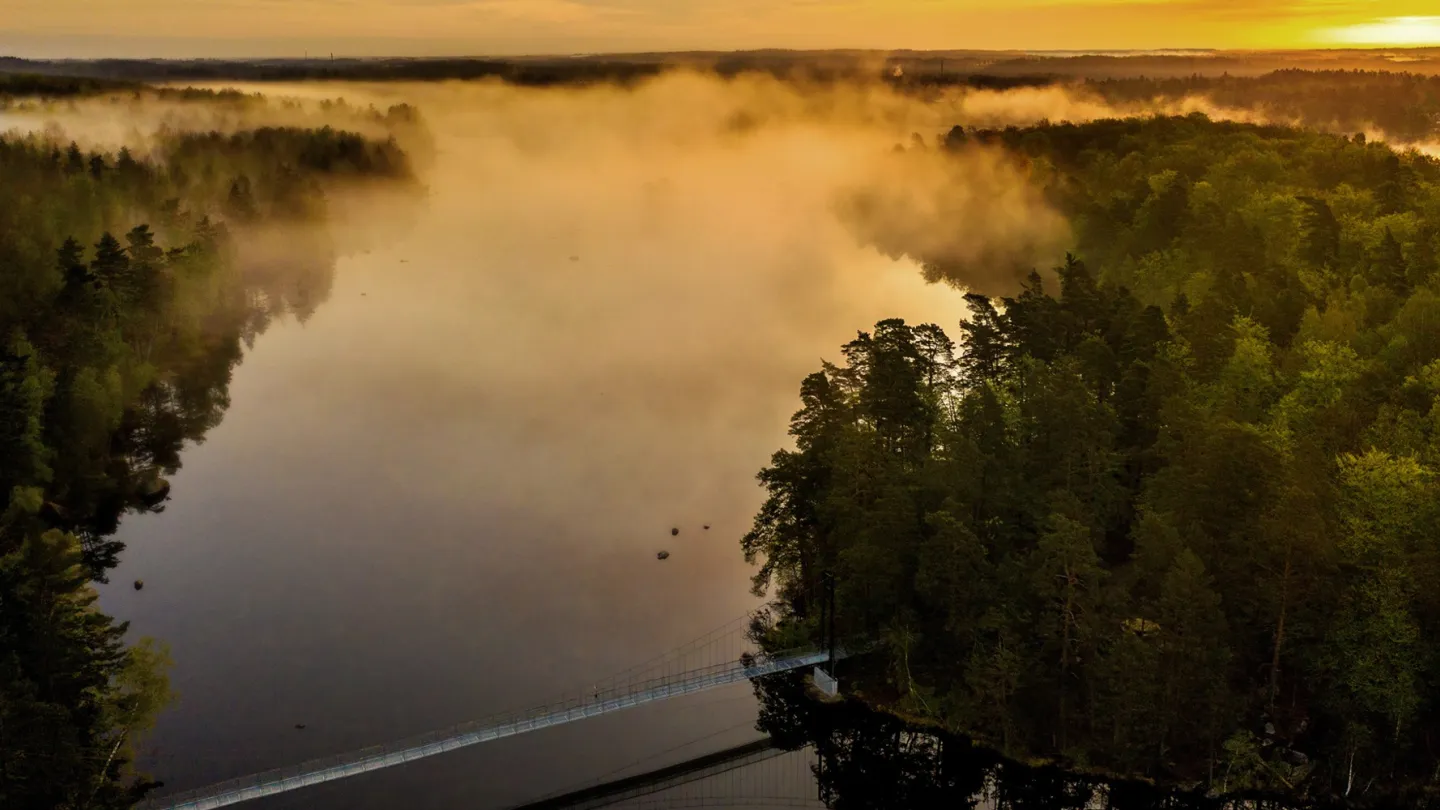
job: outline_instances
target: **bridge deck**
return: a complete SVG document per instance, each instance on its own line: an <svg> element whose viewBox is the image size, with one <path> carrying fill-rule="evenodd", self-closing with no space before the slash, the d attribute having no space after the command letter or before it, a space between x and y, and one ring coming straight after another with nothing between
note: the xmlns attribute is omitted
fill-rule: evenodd
<svg viewBox="0 0 1440 810"><path fill-rule="evenodd" d="M824 651L790 655L746 664L734 662L634 684L621 694L610 695L603 693L591 700L554 704L524 713L485 721L418 741L385 748L376 748L230 781L202 789L146 802L141 806L147 810L209 810L385 768L488 741L571 722L661 700L704 691L758 677L811 667L829 659Z"/></svg>

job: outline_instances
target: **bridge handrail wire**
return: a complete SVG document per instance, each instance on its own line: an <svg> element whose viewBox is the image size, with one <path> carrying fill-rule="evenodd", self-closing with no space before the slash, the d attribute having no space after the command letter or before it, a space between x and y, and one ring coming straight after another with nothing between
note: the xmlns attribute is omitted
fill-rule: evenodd
<svg viewBox="0 0 1440 810"><path fill-rule="evenodd" d="M728 797L696 797L660 798L650 797L634 800L626 800L622 806L627 810L689 810L693 808L730 808L751 807L769 809L778 807L793 808L814 808L821 810L827 806L818 799L786 797Z"/></svg>
<svg viewBox="0 0 1440 810"><path fill-rule="evenodd" d="M693 651L702 645L711 643L719 638L727 636L742 628L750 622L751 616L747 615L732 620L684 644L669 650L644 662L639 663L606 677L601 681L612 680L632 674L638 671L645 671L667 660L682 656L688 651Z"/></svg>
<svg viewBox="0 0 1440 810"><path fill-rule="evenodd" d="M605 677L592 681L592 690L597 689L602 692L612 689L631 686L636 675L654 670L659 667L681 662L688 656L707 648L713 653L717 644L724 638L738 638L739 642L725 652L730 660L737 660L745 653L755 653L743 647L743 633L753 617L748 614L732 620L686 643L645 661Z"/></svg>
<svg viewBox="0 0 1440 810"><path fill-rule="evenodd" d="M824 654L811 646L767 654L755 653L748 663L737 660L627 683L594 692L589 696L570 697L520 711L498 712L476 720L402 739L391 743L305 761L150 800L140 806L146 808L192 808L198 810L217 807L283 790L271 788L285 783L284 791L400 763L388 760L408 761L471 745L478 742L608 712L657 698L636 699L648 695L671 696L672 688L698 682L700 688L809 666L809 659Z"/></svg>

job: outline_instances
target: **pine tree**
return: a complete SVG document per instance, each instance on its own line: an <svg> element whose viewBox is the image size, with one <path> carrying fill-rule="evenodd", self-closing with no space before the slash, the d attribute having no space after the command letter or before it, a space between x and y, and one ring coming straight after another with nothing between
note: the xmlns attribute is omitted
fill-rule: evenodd
<svg viewBox="0 0 1440 810"><path fill-rule="evenodd" d="M66 171L71 174L79 174L85 171L85 162L83 153L75 142L71 142L66 153Z"/></svg>
<svg viewBox="0 0 1440 810"><path fill-rule="evenodd" d="M1417 232L1415 245L1407 262L1407 281L1412 288L1428 284L1440 269L1440 259L1437 255L1436 246L1440 233L1434 225L1425 225Z"/></svg>
<svg viewBox="0 0 1440 810"><path fill-rule="evenodd" d="M1373 277L1374 282L1402 292L1407 288L1408 278L1408 270L1402 247L1388 226L1376 253Z"/></svg>
<svg viewBox="0 0 1440 810"><path fill-rule="evenodd" d="M246 223L254 221L258 216L258 210L252 193L250 179L242 175L232 182L226 201L225 213L228 218L240 223Z"/></svg>
<svg viewBox="0 0 1440 810"><path fill-rule="evenodd" d="M1181 549L1165 576L1153 612L1158 628L1159 657L1157 665L1162 685L1162 702L1155 708L1164 719L1166 732L1161 744L1168 748L1187 746L1186 755L1193 756L1212 750L1229 712L1226 686L1231 656L1227 643L1228 628L1220 597L1216 592L1200 558L1190 549Z"/></svg>
<svg viewBox="0 0 1440 810"><path fill-rule="evenodd" d="M1341 228L1331 208L1324 200L1313 197L1303 196L1297 199L1305 205L1306 209L1302 216L1303 239L1302 254L1306 261L1317 267L1333 267L1338 259L1340 244Z"/></svg>
<svg viewBox="0 0 1440 810"><path fill-rule="evenodd" d="M72 237L67 237L61 247L57 249L57 265L64 280L67 285L81 285L94 281L83 259L84 249L81 243Z"/></svg>
<svg viewBox="0 0 1440 810"><path fill-rule="evenodd" d="M129 258L119 241L110 232L105 232L95 246L95 254L90 267L95 276L107 285L113 287L127 274L129 267Z"/></svg>
<svg viewBox="0 0 1440 810"><path fill-rule="evenodd" d="M962 384L971 388L998 382L1007 368L1011 346L1006 328L1001 317L988 297L975 293L966 293L965 300L971 311L971 319L961 324L964 340L959 367L962 372Z"/></svg>
<svg viewBox="0 0 1440 810"><path fill-rule="evenodd" d="M1080 669L1091 657L1097 642L1101 616L1101 587L1108 574L1102 567L1088 526L1057 510L1051 514L1030 562L1031 584L1040 606L1036 630L1045 641L1050 663L1056 667L1056 679L1058 746L1064 750L1074 705L1082 691L1080 685L1085 679ZM1066 494L1057 506L1072 514L1081 510L1078 502Z"/></svg>
<svg viewBox="0 0 1440 810"><path fill-rule="evenodd" d="M87 798L86 788L97 784L111 744L105 727L101 723L113 695L113 680L125 666L124 623L116 624L93 607L95 598L79 542L71 535L51 531L27 537L17 550L0 558L0 643L0 666L8 693L19 699L0 701L0 727L6 728L6 756L0 760L0 784L7 785L7 803L19 807L80 807Z"/></svg>
<svg viewBox="0 0 1440 810"><path fill-rule="evenodd" d="M40 364L33 346L18 337L0 356L0 500L8 503L15 488L45 483L49 475L48 460L49 453L43 442L44 409L52 389L53 377Z"/></svg>

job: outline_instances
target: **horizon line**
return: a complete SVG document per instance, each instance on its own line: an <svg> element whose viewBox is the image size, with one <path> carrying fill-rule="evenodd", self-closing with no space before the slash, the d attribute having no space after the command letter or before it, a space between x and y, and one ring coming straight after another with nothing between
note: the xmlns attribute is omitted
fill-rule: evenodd
<svg viewBox="0 0 1440 810"><path fill-rule="evenodd" d="M764 47L724 49L631 50L521 53L517 54L490 54L475 52L434 55L410 55L399 53L384 55L346 55L338 52L318 55L208 57L204 56L75 56L27 57L0 53L0 60L37 63L142 61L147 62L267 62L290 61L328 62L336 60L359 61L403 60L407 61L561 59L612 57L753 54L762 53L826 54L845 53L882 54L945 54L1008 55L1063 59L1089 56L1166 57L1232 55L1282 55L1355 53L1381 55L1398 52L1433 52L1440 59L1440 45L1352 46L1277 48L1154 47L1150 48L1017 48L995 49L955 48L896 48L850 47L815 48Z"/></svg>

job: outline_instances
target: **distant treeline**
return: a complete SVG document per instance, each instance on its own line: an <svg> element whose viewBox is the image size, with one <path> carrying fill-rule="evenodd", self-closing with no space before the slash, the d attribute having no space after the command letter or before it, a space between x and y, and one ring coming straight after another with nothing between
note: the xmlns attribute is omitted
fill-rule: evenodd
<svg viewBox="0 0 1440 810"><path fill-rule="evenodd" d="M300 59L240 61L210 60L104 60L58 63L24 63L25 69L39 73L61 72L101 77L128 82L205 81L221 80L266 81L347 80L356 81L415 81L497 79L524 86L633 81L657 75L665 69L665 65L581 60L569 61L509 61L478 59ZM98 83L93 92L117 89Z"/></svg>
<svg viewBox="0 0 1440 810"><path fill-rule="evenodd" d="M609 54L504 58L375 58L331 57L247 60L148 60L128 59L47 61L0 58L0 72L78 75L136 81L234 80L267 81L318 79L387 80L425 80L497 78L528 86L607 81L631 82L673 68L687 68L727 75L746 72L815 79L870 79L892 75L898 66L909 76L1056 77L1071 81L1114 78L1213 76L1257 76L1283 69L1405 71L1421 74L1440 74L1440 50L1412 49L1401 54L1391 51L1291 51L1269 52L1182 51L1094 53L1031 53L1016 51L912 51L763 49L746 51Z"/></svg>
<svg viewBox="0 0 1440 810"><path fill-rule="evenodd" d="M1377 128L1393 139L1416 141L1433 137L1440 128L1440 57L1420 50L1398 63L1382 53L1237 55L1228 53L1028 55L1015 53L821 52L765 50L727 53L673 53L506 59L432 58L213 60L105 60L52 62L0 59L0 97L67 97L139 89L143 82L208 81L299 81L322 80L381 81L496 80L520 86L539 87L609 83L632 84L676 70L696 70L724 77L756 73L803 82L884 81L902 92L919 93L949 88L1004 90L1026 87L1063 86L1117 105L1143 108L1199 96L1218 106L1241 109L1324 131L1353 132ZM176 99L195 91L166 89L159 92Z"/></svg>
<svg viewBox="0 0 1440 810"><path fill-rule="evenodd" d="M238 244L231 234L258 224L306 222L324 214L327 184L352 177L408 182L407 158L394 145L332 130L263 129L232 134L182 133L161 140L150 155L85 150L38 136L0 136L0 399L0 806L7 808L122 808L131 806L151 785L128 769L134 742L168 699L165 651L147 641L126 646L126 626L98 611L90 583L115 565L123 546L112 539L123 513L161 508L183 447L218 424L229 402L227 387L244 345L281 312L304 318L327 295L333 258L325 240L294 233L282 254L252 265L254 233Z"/></svg>
<svg viewBox="0 0 1440 810"><path fill-rule="evenodd" d="M79 76L47 75L35 73L12 73L0 72L0 99L7 97L45 97L62 98L91 95L116 91L138 89L141 85L136 82Z"/></svg>
<svg viewBox="0 0 1440 810"><path fill-rule="evenodd" d="M761 51L726 54L679 54L503 60L465 59L365 59L222 61L108 60L56 63L0 60L0 71L23 69L26 73L0 73L0 99L43 96L59 98L142 90L144 81L276 81L343 80L368 81L498 80L519 86L541 87L608 83L631 84L685 68L727 77L759 73L793 81L826 82L883 81L901 92L925 94L944 89L1005 90L1056 85L1139 114L1169 108L1186 99L1201 99L1218 108L1241 110L1276 121L1329 132L1377 131L1397 142L1429 141L1440 135L1440 76L1417 71L1440 72L1440 66L1422 60L1394 66L1412 71L1283 69L1257 75L1238 70L1233 74L1220 69L1238 56L1090 56L980 60L972 56L945 57L929 54L883 58L859 53L811 54L801 52ZM264 101L237 92L166 88L147 91L164 98L182 100ZM1168 67L1154 75L1135 75L1109 66L1138 64L1159 59ZM64 71L94 78L49 75Z"/></svg>
<svg viewBox="0 0 1440 810"><path fill-rule="evenodd" d="M968 73L928 62L926 71L910 71L886 79L901 91L921 91L942 88L1006 90L1022 87L1056 86L1115 106L1121 114L1128 111L1142 116L1151 110L1163 111L1188 100L1202 100L1218 110L1239 110L1277 123L1342 134L1375 131L1401 144L1429 141L1440 137L1440 76L1387 71L1315 71L1288 69L1257 76L1203 75L1163 78L1146 77L1077 81L1058 74L1001 75Z"/></svg>
<svg viewBox="0 0 1440 810"><path fill-rule="evenodd" d="M1089 82L1086 86L1108 102L1120 104L1178 100L1189 97L1203 97L1217 106L1256 111L1284 123L1289 121L1308 128L1352 134L1370 129L1381 129L1387 137L1403 141L1421 141L1435 138L1440 131L1440 76L1370 71L1318 71L1284 70L1257 77L1209 76L1163 79L1132 79Z"/></svg>

